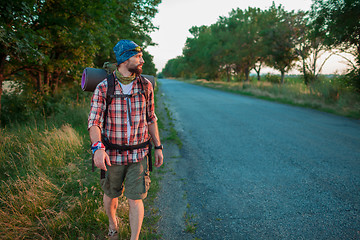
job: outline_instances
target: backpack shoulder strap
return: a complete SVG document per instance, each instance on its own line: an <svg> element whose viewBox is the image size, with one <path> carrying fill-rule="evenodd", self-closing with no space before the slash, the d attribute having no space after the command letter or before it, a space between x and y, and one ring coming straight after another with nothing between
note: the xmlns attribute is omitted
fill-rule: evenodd
<svg viewBox="0 0 360 240"><path fill-rule="evenodd" d="M148 101L149 92L148 91L148 82L145 78L144 76L140 75L140 82L142 90L144 93L146 101Z"/></svg>
<svg viewBox="0 0 360 240"><path fill-rule="evenodd" d="M142 90L143 93L146 101L146 118L148 122L149 117L148 112L148 104L149 98L148 100L149 96L148 87L149 82L143 77L145 76L140 75L140 83Z"/></svg>
<svg viewBox="0 0 360 240"><path fill-rule="evenodd" d="M107 76L107 86L106 103L107 107L110 104L114 94L115 88L115 78L113 74L114 73L112 73Z"/></svg>
<svg viewBox="0 0 360 240"><path fill-rule="evenodd" d="M114 95L115 87L115 79L113 74L112 73L107 76L107 84L106 101L106 107L104 113L104 123L105 125L108 113L108 107L111 103L112 99Z"/></svg>

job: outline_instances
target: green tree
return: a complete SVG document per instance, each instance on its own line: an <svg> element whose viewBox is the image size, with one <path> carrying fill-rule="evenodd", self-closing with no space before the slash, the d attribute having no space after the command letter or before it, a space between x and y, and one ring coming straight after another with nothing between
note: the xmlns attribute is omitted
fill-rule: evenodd
<svg viewBox="0 0 360 240"><path fill-rule="evenodd" d="M250 8L250 7L246 10L239 9L231 11L228 21L228 26L230 31L233 35L231 41L232 47L233 59L235 66L235 70L239 73L243 73L246 81L248 81L250 72L254 67L259 58L261 49L259 31L260 33L259 17L262 11L258 8Z"/></svg>
<svg viewBox="0 0 360 240"><path fill-rule="evenodd" d="M283 82L285 74L294 66L299 57L300 51L305 60L309 55L308 42L305 42L307 37L303 22L303 15L285 11L281 5L277 8L274 3L268 10L263 11L258 8L249 8L245 10L240 9L232 10L228 17L220 17L218 21L210 26L193 27L189 30L193 36L187 39L183 52L183 56L190 67L189 71L194 73L199 78L218 79L226 74L227 81L230 81L232 75L243 76L248 81L250 72L253 68L256 72L260 81L260 73L262 66L266 65L275 68L281 72L281 82Z"/></svg>
<svg viewBox="0 0 360 240"><path fill-rule="evenodd" d="M30 27L35 19L33 17L35 0L29 0L23 1L15 0L13 1L1 1L0 6L0 58L0 114L1 112L1 98L3 90L2 85L3 81L11 75L17 72L17 69L7 67L9 62L19 61L23 60L27 56L39 57L39 53L36 44L38 38Z"/></svg>
<svg viewBox="0 0 360 240"><path fill-rule="evenodd" d="M300 70L303 74L305 84L311 83L317 80L318 76L321 72L323 67L326 62L333 54L329 54L323 61L319 63L319 58L325 54L323 53L329 53L329 48L324 44L324 40L326 33L313 26L313 21L307 12L299 11L296 15L295 23L295 27L298 31L297 38L295 39L296 47L296 51L300 58L301 64Z"/></svg>
<svg viewBox="0 0 360 240"><path fill-rule="evenodd" d="M162 71L162 75L165 77L178 77L182 78L187 76L188 78L189 76L189 70L184 57L183 56L179 56L177 57L169 60Z"/></svg>
<svg viewBox="0 0 360 240"><path fill-rule="evenodd" d="M148 34L157 28L151 22L157 11L157 6L162 0L113 0L92 2L84 0L70 0L48 1L29 0L23 1L13 0L15 1L2 1L0 5L1 14L0 19L0 83L8 79L17 80L28 86L29 92L35 91L41 95L48 94L55 94L62 85L69 83L76 83L83 68L95 65L102 67L103 62L115 59L111 49L118 40L126 38L134 40L139 44L146 47L153 44ZM157 73L151 58L145 52L145 57L147 61L148 72ZM0 99L1 101L2 89L0 84Z"/></svg>
<svg viewBox="0 0 360 240"><path fill-rule="evenodd" d="M210 26L212 33L212 39L218 42L214 47L213 52L214 50L214 58L216 58L219 65L218 67L221 75L226 75L227 82L229 82L234 70L232 47L232 43L233 35L229 28L228 18L220 17L218 21L214 24Z"/></svg>
<svg viewBox="0 0 360 240"><path fill-rule="evenodd" d="M187 62L188 66L191 66L190 71L197 75L197 77L211 79L217 79L220 73L219 70L219 63L216 57L215 53L216 47L219 43L213 38L212 32L210 27L206 26L197 27L195 26L189 30L193 37L187 39L183 52Z"/></svg>
<svg viewBox="0 0 360 240"><path fill-rule="evenodd" d="M296 60L298 60L298 55L295 49L295 40L297 37L298 32L294 24L296 16L293 12L286 12L281 5L277 7L273 4L270 9L266 11L266 15L268 19L268 27L264 29L261 33L264 39L264 44L267 48L266 51L269 56L267 63L269 66L273 67L281 72L281 83L283 83L285 74L287 72L293 67Z"/></svg>
<svg viewBox="0 0 360 240"><path fill-rule="evenodd" d="M328 46L340 48L344 52L352 53L356 60L356 64L353 65L349 75L350 82L349 83L359 90L360 88L360 0L315 0L312 6L311 16L314 20L314 26L321 31L326 32L325 38L325 42Z"/></svg>
<svg viewBox="0 0 360 240"><path fill-rule="evenodd" d="M153 61L153 56L148 53L148 52L144 50L143 52L143 56L145 63L143 67L143 73L146 74L156 76L157 70Z"/></svg>
<svg viewBox="0 0 360 240"><path fill-rule="evenodd" d="M255 26L258 32L257 33L257 37L254 44L256 45L255 63L253 67L253 68L257 74L257 78L260 82L261 78L261 75L260 75L262 67L263 67L269 58L265 44L264 38L261 33L262 33L262 31L268 27L268 22L266 15L266 11L261 10L261 11L256 14L256 17Z"/></svg>

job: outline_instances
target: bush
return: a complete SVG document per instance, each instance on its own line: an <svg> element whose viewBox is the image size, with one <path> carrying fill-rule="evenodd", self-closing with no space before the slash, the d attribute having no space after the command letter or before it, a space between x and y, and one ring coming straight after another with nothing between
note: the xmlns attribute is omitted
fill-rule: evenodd
<svg viewBox="0 0 360 240"><path fill-rule="evenodd" d="M328 103L334 103L339 99L339 95L341 90L341 86L337 82L336 78L327 78L323 76L321 76L316 81L309 85L311 89L314 94L322 96L325 102Z"/></svg>
<svg viewBox="0 0 360 240"><path fill-rule="evenodd" d="M42 93L34 91L25 87L20 90L12 91L4 91L1 100L1 124L3 127L15 123L21 123L26 122L32 119L38 120L47 118L56 114L62 114L68 111L73 106L84 103L84 101L90 97L89 93L83 92L79 86L67 87L59 90L56 94Z"/></svg>
<svg viewBox="0 0 360 240"><path fill-rule="evenodd" d="M281 83L281 77L277 75L272 75L269 73L265 75L265 81L272 83L279 84Z"/></svg>
<svg viewBox="0 0 360 240"><path fill-rule="evenodd" d="M350 87L355 91L359 93L360 93L360 69L353 69L347 74L341 78L341 82L342 80L346 85Z"/></svg>
<svg viewBox="0 0 360 240"><path fill-rule="evenodd" d="M161 79L165 77L164 76L162 72L160 72L157 76L157 78Z"/></svg>

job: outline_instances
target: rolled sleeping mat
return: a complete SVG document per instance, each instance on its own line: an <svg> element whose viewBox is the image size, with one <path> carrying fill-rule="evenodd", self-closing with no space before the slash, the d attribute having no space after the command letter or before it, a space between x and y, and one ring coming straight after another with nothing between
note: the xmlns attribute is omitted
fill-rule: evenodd
<svg viewBox="0 0 360 240"><path fill-rule="evenodd" d="M107 73L106 70L103 69L93 68L88 67L84 69L82 76L81 87L83 91L88 91L93 92L98 84L102 81L107 77Z"/></svg>
<svg viewBox="0 0 360 240"><path fill-rule="evenodd" d="M102 81L108 76L107 71L103 69L93 68L88 67L84 69L82 76L81 87L83 91L88 91L93 92L98 84ZM151 75L141 75L147 79L152 83L153 89L155 85L155 77Z"/></svg>

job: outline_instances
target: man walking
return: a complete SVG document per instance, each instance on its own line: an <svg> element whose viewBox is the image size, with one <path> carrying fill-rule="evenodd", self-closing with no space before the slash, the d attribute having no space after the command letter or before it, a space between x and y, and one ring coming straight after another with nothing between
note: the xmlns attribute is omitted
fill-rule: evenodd
<svg viewBox="0 0 360 240"><path fill-rule="evenodd" d="M154 106L154 93L151 83L147 80L140 76L144 62L142 55L142 50L135 42L128 40L120 40L114 48L117 62L117 69L113 72L114 88L114 95L107 107L107 91L109 86L109 81L105 80L98 84L94 92L91 102L91 108L88 120L88 126L92 147L94 163L98 168L106 171L106 177L101 180L101 185L104 192L103 200L106 213L109 218L109 236L117 240L118 232L118 223L116 215L116 211L118 204L118 197L124 193L129 202L129 215L131 231L131 240L138 239L143 221L144 213L143 199L146 198L150 183L148 159L147 155L149 150L148 146L150 138L155 146L155 166L160 167L163 162L162 146L160 140Z"/></svg>

